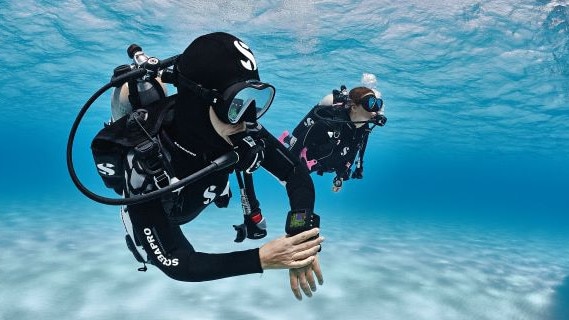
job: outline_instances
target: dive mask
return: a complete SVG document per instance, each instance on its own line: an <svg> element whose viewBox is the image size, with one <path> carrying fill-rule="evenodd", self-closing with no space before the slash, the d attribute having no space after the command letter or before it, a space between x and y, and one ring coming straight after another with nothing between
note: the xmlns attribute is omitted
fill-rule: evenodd
<svg viewBox="0 0 569 320"><path fill-rule="evenodd" d="M268 109L273 101L276 90L272 85L255 80L250 80L238 82L231 85L221 94L216 89L208 89L197 83L189 79L180 72L177 73L178 84L185 87L212 104L214 110L219 118L224 122L231 124L235 124L242 120L246 120L252 122L261 117ZM245 115L248 119L243 119Z"/></svg>
<svg viewBox="0 0 569 320"><path fill-rule="evenodd" d="M379 112L383 107L383 101L381 98L377 98L375 95L370 93L371 94L366 95L360 99L355 103L360 104L361 104L364 109L369 112Z"/></svg>
<svg viewBox="0 0 569 320"><path fill-rule="evenodd" d="M222 104L219 111L223 115L227 114L227 119L229 123L234 124L240 121L247 110L254 107L255 115L255 120L260 118L269 108L274 98L275 93L275 89L272 85L255 80L249 80L247 81L235 83L225 90L222 96ZM224 108L228 108L225 114Z"/></svg>

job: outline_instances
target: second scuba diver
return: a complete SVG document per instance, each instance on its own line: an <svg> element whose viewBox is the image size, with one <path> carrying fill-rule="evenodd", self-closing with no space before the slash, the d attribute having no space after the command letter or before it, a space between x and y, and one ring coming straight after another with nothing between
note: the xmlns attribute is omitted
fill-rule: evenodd
<svg viewBox="0 0 569 320"><path fill-rule="evenodd" d="M290 286L297 299L302 299L301 289L307 297L316 289L316 279L321 285L323 280L317 253L323 240L319 233L319 217L314 212L315 193L313 183L306 167L257 121L271 105L275 92L274 86L260 81L256 60L249 47L234 35L218 32L201 36L194 40L178 58L173 71L177 93L141 109L135 109L131 114L110 124L97 135L92 144L96 165L106 185L127 198L136 197L168 185L205 167L224 154L235 151L239 161L227 168L210 174L194 183L160 198L129 205L122 210L123 221L128 232L127 241L129 248L140 262L153 264L171 278L182 281L205 281L253 273L260 273L268 269L289 269ZM193 220L208 206L213 203L220 207L227 207L230 196L229 176L235 169L243 198L244 224L235 228L239 231L237 243L245 238L260 239L266 236L266 224L255 195L250 174L259 167L263 167L285 184L290 206L285 229L288 235L271 241L256 249L224 253L206 253L197 251L182 232L181 225ZM116 155L122 151L111 148L109 142L125 139L120 134L133 129L138 142L116 162ZM137 102L137 95L130 95L129 102Z"/></svg>
<svg viewBox="0 0 569 320"><path fill-rule="evenodd" d="M347 87L343 86L338 90L333 90L333 93L326 96L301 120L290 136L287 130L278 139L289 148L291 152L299 158L310 172L315 172L320 175L327 173L335 173L332 189L336 193L343 187L343 182L351 178L356 179L363 179L363 172L364 156L369 136L374 126L384 126L387 120L384 115L382 98L379 91L363 86L352 88L348 94ZM365 73L364 77L374 76ZM356 163L352 173L352 167Z"/></svg>

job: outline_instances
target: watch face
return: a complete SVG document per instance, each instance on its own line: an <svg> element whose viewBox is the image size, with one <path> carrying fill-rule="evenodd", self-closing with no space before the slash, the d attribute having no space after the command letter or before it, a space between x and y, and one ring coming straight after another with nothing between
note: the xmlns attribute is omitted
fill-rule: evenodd
<svg viewBox="0 0 569 320"><path fill-rule="evenodd" d="M291 217L289 225L291 228L295 228L302 227L305 225L306 221L306 212L304 211L298 211L300 212L293 213L291 216Z"/></svg>

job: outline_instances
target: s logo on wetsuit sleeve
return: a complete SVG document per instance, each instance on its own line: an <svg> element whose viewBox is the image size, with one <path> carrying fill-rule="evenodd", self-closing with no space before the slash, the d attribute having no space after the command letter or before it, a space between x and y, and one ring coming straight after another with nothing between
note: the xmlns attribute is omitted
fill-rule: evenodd
<svg viewBox="0 0 569 320"><path fill-rule="evenodd" d="M110 176L114 176L116 173L114 169L115 167L115 165L111 163L99 163L95 165L98 167L98 171L101 175Z"/></svg>
<svg viewBox="0 0 569 320"><path fill-rule="evenodd" d="M217 188L215 185L211 185L204 191L203 196L205 200L202 202L207 205L211 203L216 197L217 196L215 192L214 192Z"/></svg>

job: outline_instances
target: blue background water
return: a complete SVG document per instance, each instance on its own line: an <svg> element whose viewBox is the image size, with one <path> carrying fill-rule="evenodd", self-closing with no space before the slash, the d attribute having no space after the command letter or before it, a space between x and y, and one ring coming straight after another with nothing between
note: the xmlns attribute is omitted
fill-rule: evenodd
<svg viewBox="0 0 569 320"><path fill-rule="evenodd" d="M416 1L396 2L379 0L325 1L38 1L0 1L0 135L4 138L0 161L0 319L155 319L324 319L569 319L569 128L569 7L567 1ZM367 150L364 180L348 181L340 194L330 192L332 176L314 177L317 189L317 210L323 218L323 233L327 239L321 258L325 281L313 298L297 303L289 291L286 271L275 271L205 283L190 284L172 281L155 269L141 274L123 243L123 231L115 208L92 203L73 187L65 166L65 143L74 116L91 94L109 80L113 67L129 62L124 50L131 42L140 44L148 54L163 58L182 52L193 38L211 31L226 31L236 34L251 46L259 63L261 78L277 87L277 98L262 122L275 135L294 127L308 109L338 85L357 86L363 72L376 74L386 104L387 126L375 130ZM261 245L253 241L234 245L231 225L241 218L238 203L234 200L229 210L208 210L185 229L197 249L210 252L238 250ZM88 149L89 141L109 115L109 92L93 106L79 130L74 153L80 178L91 188L109 196L96 175ZM269 238L281 235L287 203L283 188L266 174L260 173L258 190L270 227Z"/></svg>

